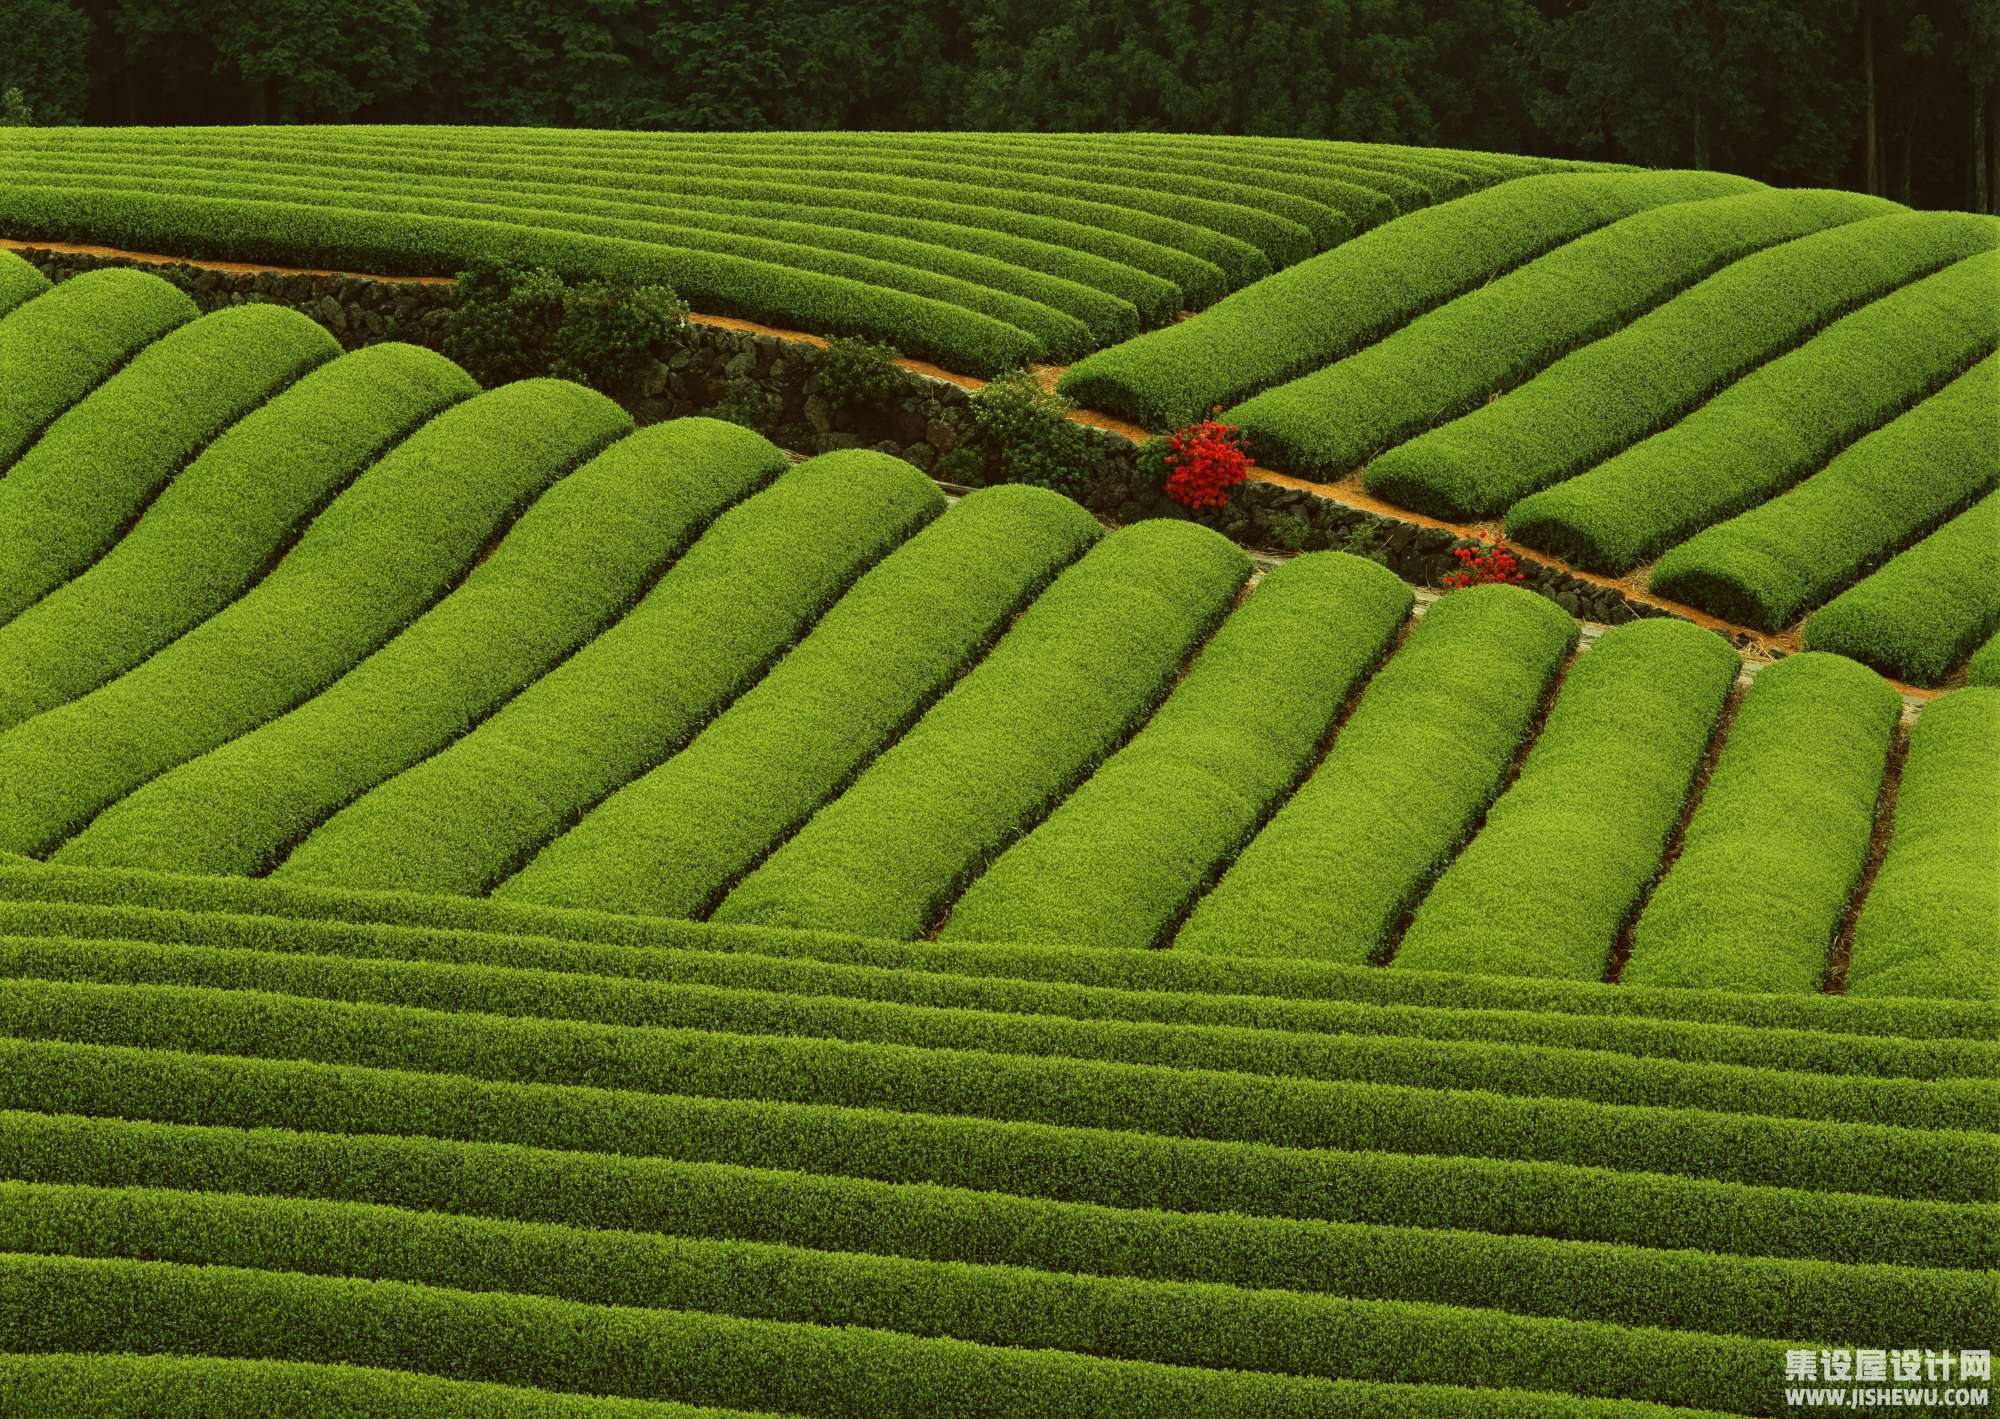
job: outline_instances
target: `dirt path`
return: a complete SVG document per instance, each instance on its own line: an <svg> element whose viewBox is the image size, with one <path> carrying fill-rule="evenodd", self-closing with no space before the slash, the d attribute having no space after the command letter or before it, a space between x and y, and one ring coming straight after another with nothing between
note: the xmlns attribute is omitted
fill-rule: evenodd
<svg viewBox="0 0 2000 1419"><path fill-rule="evenodd" d="M1745 653L1766 660L1800 651L1799 627L1777 633L1765 633L1712 616L1691 605L1660 597L1645 589L1645 567L1621 579L1579 570L1559 558L1514 546L1518 559L1547 567L1593 585L1617 591L1630 600L1748 642ZM147 264L192 266L226 273L333 276L401 284L434 285L453 283L451 276L392 276L319 268L197 259L84 244L0 238L0 249L33 249L125 259ZM1351 509L1468 538L1497 531L1496 524L1454 523L1405 509L1367 494L1353 477L1334 485L1306 480L1252 464L1248 476L1255 481L1308 492ZM829 343L825 337L729 316L689 313L693 324L756 334L823 348ZM1138 425L1093 410L1077 409L1070 414L1073 421L1141 443L1152 436ZM898 358L900 368L974 392L987 382L922 360ZM1067 369L1064 365L1042 364L1030 368L1040 384L1051 391ZM1893 682L1906 699L1927 700L1942 692Z"/></svg>

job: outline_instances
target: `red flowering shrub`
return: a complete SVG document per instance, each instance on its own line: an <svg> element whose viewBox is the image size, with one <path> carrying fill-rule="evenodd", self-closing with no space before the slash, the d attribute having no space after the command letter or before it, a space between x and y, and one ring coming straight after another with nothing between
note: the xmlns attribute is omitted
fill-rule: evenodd
<svg viewBox="0 0 2000 1419"><path fill-rule="evenodd" d="M1228 502L1228 490L1245 480L1250 457L1240 428L1208 418L1170 435L1164 459L1168 472L1164 487L1167 495L1189 508L1222 507Z"/></svg>
<svg viewBox="0 0 2000 1419"><path fill-rule="evenodd" d="M1526 579L1518 568L1517 560L1504 541L1491 539L1487 534L1479 533L1472 545L1461 545L1454 550L1454 556L1459 560L1460 568L1442 578L1442 586L1452 589L1489 584L1522 584Z"/></svg>

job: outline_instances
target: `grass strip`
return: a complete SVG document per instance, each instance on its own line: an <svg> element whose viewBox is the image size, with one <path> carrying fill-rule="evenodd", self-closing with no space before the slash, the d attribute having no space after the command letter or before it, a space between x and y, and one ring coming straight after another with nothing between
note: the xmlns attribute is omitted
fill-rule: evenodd
<svg viewBox="0 0 2000 1419"><path fill-rule="evenodd" d="M9 1413L100 1419L264 1419L279 1413L290 1419L405 1419L414 1413L441 1419L719 1419L744 1413L655 1401L566 1394L512 1386L444 1379L398 1369L274 1360L221 1359L201 1356L54 1352L37 1354L0 1353L0 1403Z"/></svg>
<svg viewBox="0 0 2000 1419"><path fill-rule="evenodd" d="M0 481L0 625L5 623L90 566L123 535L163 487L216 438L309 372L340 354L338 342L322 326L290 308L261 304L218 310L162 337L54 421Z"/></svg>
<svg viewBox="0 0 2000 1419"><path fill-rule="evenodd" d="M1273 387L1231 410L1228 417L1244 430L1261 463L1306 476L1332 480L1363 464L1377 452L1471 409L1591 340L1600 338L1731 262L1778 243L1833 226L1901 210L1884 199L1833 191L1761 190L1651 208L1603 226L1421 316L1382 340L1288 383Z"/></svg>
<svg viewBox="0 0 2000 1419"><path fill-rule="evenodd" d="M788 1102L656 1095L318 1063L0 1038L0 1109L106 1116L154 1123L397 1135L696 1163L722 1163L1182 1213L1217 1212L1614 1242L1647 1247L1921 1267L1990 1269L2000 1257L2000 1208L1526 1160L1309 1148Z"/></svg>
<svg viewBox="0 0 2000 1419"><path fill-rule="evenodd" d="M446 1377L603 1395L637 1395L827 1415L1036 1417L1056 1413L1137 1419L1158 1414L1344 1416L1548 1415L1548 1393L1322 1379L1138 1362L879 1331L583 1303L388 1282L157 1262L0 1256L0 1313L19 1322L20 1345L33 1350L160 1350L409 1368ZM1480 1371L1505 1374L1532 1361L1504 1348L1514 1337L1502 1317L1426 1330L1432 1316L1412 1314L1379 1338L1390 1344L1428 1343L1395 1360L1376 1348L1354 1350L1351 1370L1390 1375L1443 1367L1451 1343L1492 1358ZM1651 1344L1659 1352L1639 1374L1674 1363L1707 1391L1747 1390L1784 1359L1776 1343L1697 1338L1677 1344L1640 1332L1630 1348ZM1703 1412L1615 1400L1593 1408L1564 1398L1557 1413L1659 1419ZM1613 1328L1577 1326L1579 1346L1613 1343ZM1597 1388L1629 1377L1598 1368Z"/></svg>
<svg viewBox="0 0 2000 1419"><path fill-rule="evenodd" d="M243 597L131 671L84 696L0 733L0 847L44 855L79 830L95 814L164 771L250 730L323 689L458 582L486 546L537 493L631 427L628 415L602 395L561 381L524 381L469 399L431 420L353 482L318 516L276 569Z"/></svg>
<svg viewBox="0 0 2000 1419"><path fill-rule="evenodd" d="M1497 793L1563 659L1579 637L1576 623L1550 601L1519 588L1495 587L1455 592L1430 606L1383 669L1372 678L1324 760L1200 900L1173 942L1178 956L1291 956L1360 966L1378 955L1394 927L1452 855Z"/></svg>
<svg viewBox="0 0 2000 1419"><path fill-rule="evenodd" d="M1247 556L1219 535L1193 524L1162 520L1136 524L1107 537L1054 581L982 661L849 787L726 896L713 915L716 921L851 931L906 939L920 936L991 857L1039 820L1141 723L1169 690L1186 655L1225 614L1251 569Z"/></svg>
<svg viewBox="0 0 2000 1419"><path fill-rule="evenodd" d="M362 793L434 753L597 634L643 593L721 511L769 481L788 465L781 452L760 435L734 425L699 418L670 421L619 440L538 498L465 582L315 698L153 781L103 813L57 854L65 862L246 874L267 872L307 833Z"/></svg>
<svg viewBox="0 0 2000 1419"><path fill-rule="evenodd" d="M1507 513L1507 531L1521 544L1550 551L1588 570L1621 575L1675 542L1777 496L1820 469L1853 440L1882 427L1995 351L2000 335L1993 294L2000 286L2000 250L1965 260L1902 287L1833 323L1797 349L1752 371L1672 426L1573 478L1517 502Z"/></svg>
<svg viewBox="0 0 2000 1419"><path fill-rule="evenodd" d="M1601 1049L1369 1033L1332 1033L1040 1016L1028 1012L791 995L774 991L465 964L124 942L0 937L0 975L27 980L260 991L314 1000L477 1012L513 1018L878 1043L1220 1071L1281 1077L1471 1090L1635 1105L1938 1129L1973 1128L2000 1133L2000 1094L1989 1080L1917 1080L1830 1076L1733 1065L1644 1058Z"/></svg>
<svg viewBox="0 0 2000 1419"><path fill-rule="evenodd" d="M1862 875L1892 736L1903 704L1891 685L1851 660L1810 652L1763 669L1754 680L1730 726L1723 753L1684 836L1682 850L1638 918L1622 982L1665 987L1711 987L1775 993L1819 991L1826 976L1829 950Z"/></svg>
<svg viewBox="0 0 2000 1419"><path fill-rule="evenodd" d="M1468 1382L1477 1387L1528 1386L1730 1409L1757 1405L1769 1381L1754 1368L1779 1342L1759 1338L1633 1329L1597 1322L1412 1303L1040 1271L427 1214L384 1206L136 1189L114 1190L0 1183L0 1254L176 1263L301 1276L396 1282L472 1293L875 1331L1210 1370L1415 1383Z"/></svg>
<svg viewBox="0 0 2000 1419"><path fill-rule="evenodd" d="M2000 997L2000 973L1993 970L2000 939L2000 794L2000 687L1964 687L1925 705L1910 733L1909 752L1903 768L1888 851L1858 918L1846 986L1850 993L1863 996L1960 997L1991 1002Z"/></svg>
<svg viewBox="0 0 2000 1419"><path fill-rule="evenodd" d="M2000 356L1988 356L1929 398L1854 443L1794 488L1666 550L1649 578L1651 590L1731 621L1765 630L1783 629L2000 485L2000 446L1992 439L1992 411L2000 402Z"/></svg>
<svg viewBox="0 0 2000 1419"><path fill-rule="evenodd" d="M616 789L665 760L760 677L865 570L942 509L945 499L930 480L906 463L872 451L852 450L812 459L721 516L625 616L449 746L367 792L315 829L274 873L279 879L383 889L481 894L512 873ZM715 621L718 604L732 611L725 626Z"/></svg>
<svg viewBox="0 0 2000 1419"><path fill-rule="evenodd" d="M55 419L78 403L147 346L195 318L198 310L190 297L158 277L135 271L108 270L84 274L25 299L0 318L0 385L9 392L0 409L0 473L4 473Z"/></svg>
<svg viewBox="0 0 2000 1419"><path fill-rule="evenodd" d="M11 1179L102 1188L152 1188L379 1204L432 1213L1053 1272L1417 1302L1769 1338L1840 1335L1880 1326L1936 1346L1978 1343L1991 1333L1997 1301L1982 1272L1731 1256L1544 1238L1057 1202L993 1192L756 1168L397 1137L150 1124L110 1119L0 1112L0 1159Z"/></svg>
<svg viewBox="0 0 2000 1419"><path fill-rule="evenodd" d="M1649 207L1749 191L1756 183L1714 173L1557 174L1525 177L1397 219L1277 274L1185 321L1091 356L1070 369L1058 387L1080 403L1156 429L1184 424L1219 404L1230 404L1331 363L1381 338L1419 315L1570 239Z"/></svg>
<svg viewBox="0 0 2000 1419"><path fill-rule="evenodd" d="M1724 638L1675 619L1635 621L1606 634L1572 668L1515 782L1494 802L1484 825L1416 910L1395 962L1408 968L1600 979L1620 933L1660 867L1660 861L1742 663Z"/></svg>
<svg viewBox="0 0 2000 1419"><path fill-rule="evenodd" d="M132 667L224 607L262 576L302 525L384 452L450 404L477 392L477 384L443 357L415 346L387 343L326 362L231 426L168 483L138 521L99 561L0 628L0 730L86 693Z"/></svg>
<svg viewBox="0 0 2000 1419"><path fill-rule="evenodd" d="M1308 769L1341 704L1378 661L1412 606L1413 595L1401 579L1375 563L1340 553L1316 553L1295 559L1271 573L1203 649L1190 672L1139 734L1108 760L1044 822L1000 856L954 905L942 939L1033 941L1142 949L1160 943L1235 849L1254 833L1275 802Z"/></svg>
<svg viewBox="0 0 2000 1419"><path fill-rule="evenodd" d="M1891 676L1920 686L1936 685L1986 639L2000 631L2000 493L1991 493L1834 599L1808 619L1800 637L1804 648L1846 655Z"/></svg>
<svg viewBox="0 0 2000 1419"><path fill-rule="evenodd" d="M1788 1031L1798 1049L1851 1048L1890 1052L1926 1073L1922 1060L1960 1059L1971 1073L1988 1073L2000 1042L2000 1020L1983 1002L1748 995L1741 992L1601 988L1594 982L1456 975L1257 957L992 943L910 942L531 907L471 898L297 887L268 879L203 878L25 863L0 867L0 912L12 932L240 943L254 948L305 939L364 954L415 949L547 962L591 953L599 971L638 952L690 951L721 958L762 957L784 970L801 965L953 978L936 988L995 990L1054 987L1073 1000L1103 1001L1148 993L1176 996L1178 1010L1221 1009L1238 1018L1290 1020L1294 1010L1365 1020L1383 1008L1557 1013L1582 1019L1584 1028L1652 1030L1663 1021L1683 1031L1720 1023L1748 1031Z"/></svg>
<svg viewBox="0 0 2000 1419"><path fill-rule="evenodd" d="M1039 488L999 487L970 494L864 575L776 667L670 760L618 790L494 891L497 897L533 903L688 917L701 916L951 686L986 650L1022 607L1099 536L1099 524L1072 501Z"/></svg>
<svg viewBox="0 0 2000 1419"><path fill-rule="evenodd" d="M157 1058L173 1050L412 1072L441 1079L473 1103L472 1080L586 1089L610 1112L664 1122L689 1098L917 1113L1296 1149L1328 1146L1402 1154L1453 1154L1950 1203L1990 1203L2000 1197L2000 1136L1960 1130L1927 1130L1395 1085L1274 1078L1228 1072L880 1044L534 1020L296 998L258 991L16 980L0 1003L0 1027L14 1040L6 1052L32 1083L37 1042L129 1048Z"/></svg>
<svg viewBox="0 0 2000 1419"><path fill-rule="evenodd" d="M1474 521L1499 514L1521 499L1596 465L1681 419L1726 386L1797 346L1838 318L1946 266L1993 249L2000 226L1992 216L1912 212L1853 222L1778 245L1739 260L1612 334L1573 352L1505 395L1382 454L1368 465L1363 482L1368 492L1428 514Z"/></svg>
<svg viewBox="0 0 2000 1419"><path fill-rule="evenodd" d="M1400 1003L1394 999L1308 999L1077 984L1059 980L954 973L946 961L921 970L723 948L693 936L676 945L602 944L552 937L167 912L137 907L46 906L0 899L0 933L21 974L63 974L50 961L94 960L98 969L152 970L151 961L213 961L213 953L252 953L256 958L327 957L345 961L355 988L369 977L360 963L380 961L487 967L586 979L547 981L547 988L592 1001L631 982L686 989L761 993L777 1018L812 1022L844 1001L913 1006L952 1012L988 1012L1092 1021L1436 1041L1541 1045L1688 1062L1891 1080L2000 1079L2000 1046L1991 1040L1853 1034L1775 1017L1756 1024L1714 1023L1649 1015L1567 1014L1560 999L1516 1003L1498 993L1447 1004ZM1616 1001L1699 1000L1705 994L1626 988ZM1852 1002L1832 997L1834 1012L1852 1009ZM1422 974L1391 977L1393 982L1424 981ZM177 948L157 957L147 946ZM790 1003L798 995L829 999Z"/></svg>

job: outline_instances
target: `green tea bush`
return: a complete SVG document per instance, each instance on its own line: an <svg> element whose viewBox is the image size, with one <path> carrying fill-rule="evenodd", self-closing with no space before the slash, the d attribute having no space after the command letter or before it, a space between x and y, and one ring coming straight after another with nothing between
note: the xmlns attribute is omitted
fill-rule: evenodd
<svg viewBox="0 0 2000 1419"><path fill-rule="evenodd" d="M835 404L847 407L862 407L881 403L894 397L905 385L908 377L895 363L900 353L891 345L858 337L844 337L831 340L813 366L823 392Z"/></svg>
<svg viewBox="0 0 2000 1419"><path fill-rule="evenodd" d="M977 438L999 470L999 481L1032 484L1081 499L1087 492L1091 477L1088 434L1067 416L1074 406L1068 398L1045 389L1031 372L1021 369L996 378L975 393L970 405Z"/></svg>
<svg viewBox="0 0 2000 1419"><path fill-rule="evenodd" d="M630 396L650 363L652 347L683 329L688 309L668 286L619 280L591 280L572 287L546 266L523 269L496 262L477 262L459 274L454 307L442 350L488 388L513 380L546 375L581 382L615 397Z"/></svg>

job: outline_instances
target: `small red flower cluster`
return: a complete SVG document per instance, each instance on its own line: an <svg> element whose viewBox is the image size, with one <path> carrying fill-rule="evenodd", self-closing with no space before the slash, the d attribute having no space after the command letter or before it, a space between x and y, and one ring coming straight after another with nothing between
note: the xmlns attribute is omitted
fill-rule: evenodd
<svg viewBox="0 0 2000 1419"><path fill-rule="evenodd" d="M1250 457L1239 427L1208 418L1170 435L1165 461L1169 471L1164 488L1168 495L1188 508L1221 507L1228 502L1228 490L1245 480Z"/></svg>
<svg viewBox="0 0 2000 1419"><path fill-rule="evenodd" d="M1514 555L1503 540L1491 540L1487 534L1480 532L1474 545L1455 548L1454 554L1460 563L1460 569L1445 576L1442 580L1443 587L1454 589L1487 584L1522 584L1525 580Z"/></svg>

